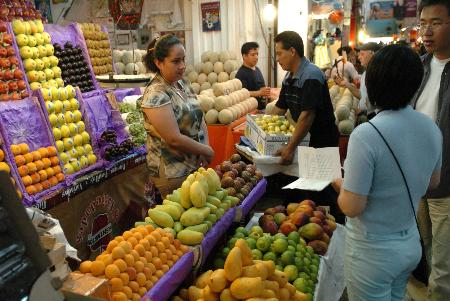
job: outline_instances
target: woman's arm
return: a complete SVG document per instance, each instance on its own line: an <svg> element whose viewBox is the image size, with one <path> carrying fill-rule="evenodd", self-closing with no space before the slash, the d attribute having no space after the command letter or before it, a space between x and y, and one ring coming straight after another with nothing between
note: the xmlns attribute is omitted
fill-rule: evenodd
<svg viewBox="0 0 450 301"><path fill-rule="evenodd" d="M168 103L168 104L155 108L143 108L143 112L164 141L172 148L180 152L198 155L205 157L206 160L210 162L214 156L214 152L210 146L198 142L180 133L179 127L173 112L172 106Z"/></svg>

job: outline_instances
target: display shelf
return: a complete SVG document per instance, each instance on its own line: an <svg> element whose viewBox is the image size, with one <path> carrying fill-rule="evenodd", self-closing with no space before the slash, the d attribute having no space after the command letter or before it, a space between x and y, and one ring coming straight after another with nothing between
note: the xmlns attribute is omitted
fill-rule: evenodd
<svg viewBox="0 0 450 301"><path fill-rule="evenodd" d="M191 251L182 256L170 269L166 274L159 279L156 283L144 296L142 300L148 299L152 301L164 301L169 299L169 298L176 290L188 276L191 272L193 268L194 260L194 253Z"/></svg>
<svg viewBox="0 0 450 301"><path fill-rule="evenodd" d="M236 217L236 219L240 220L242 216L243 217L247 216L251 209L254 207L258 200L260 200L266 191L267 183L267 181L264 177L262 180L257 183L257 184L242 202L237 208Z"/></svg>

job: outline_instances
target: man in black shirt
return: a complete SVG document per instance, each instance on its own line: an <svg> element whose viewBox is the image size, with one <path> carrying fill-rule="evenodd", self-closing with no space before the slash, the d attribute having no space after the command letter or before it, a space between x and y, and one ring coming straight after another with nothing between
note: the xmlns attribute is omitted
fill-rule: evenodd
<svg viewBox="0 0 450 301"><path fill-rule="evenodd" d="M310 135L310 141L309 146L317 148L324 147L334 147L338 146L339 133L335 122L335 118L327 84L324 73L316 66L308 61L304 56L304 48L302 39L295 31L286 31L279 34L275 37L275 48L277 61L283 69L288 72L283 80L281 92L272 114L284 115L289 108L293 118L297 123L295 130L288 144L279 150L276 154L281 156L281 164L291 164L297 147L309 131Z"/></svg>
<svg viewBox="0 0 450 301"><path fill-rule="evenodd" d="M243 65L241 66L236 74L236 78L242 81L242 86L250 91L250 96L258 99L258 109L264 109L265 105L265 101L264 98L270 97L270 88L266 87L264 79L260 69L256 66L258 62L258 54L259 45L255 42L248 42L243 44L241 48L241 52L243 60Z"/></svg>

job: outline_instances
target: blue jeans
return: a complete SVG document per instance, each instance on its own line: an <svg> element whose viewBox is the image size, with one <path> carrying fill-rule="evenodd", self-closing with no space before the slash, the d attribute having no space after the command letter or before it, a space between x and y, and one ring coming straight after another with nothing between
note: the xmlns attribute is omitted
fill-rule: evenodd
<svg viewBox="0 0 450 301"><path fill-rule="evenodd" d="M421 257L421 249L418 231L415 225L409 229L400 232L385 234L362 233L356 229L351 229L351 224L347 223L347 227L345 258L345 276L348 296L350 301L403 301L408 278L419 262Z"/></svg>

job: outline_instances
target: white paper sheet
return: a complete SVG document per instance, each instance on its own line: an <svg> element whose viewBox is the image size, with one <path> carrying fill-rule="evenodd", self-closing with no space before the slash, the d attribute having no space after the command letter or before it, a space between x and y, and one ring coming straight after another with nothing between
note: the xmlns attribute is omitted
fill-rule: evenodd
<svg viewBox="0 0 450 301"><path fill-rule="evenodd" d="M299 146L298 151L299 179L282 188L285 189L298 189L320 191L330 184L332 180L342 177L341 172L339 149L338 147L318 148L318 149L311 147Z"/></svg>

